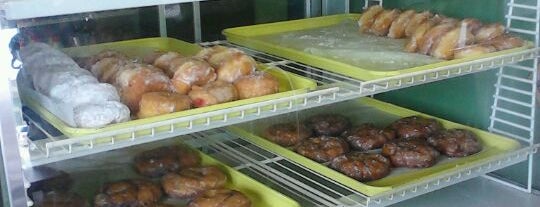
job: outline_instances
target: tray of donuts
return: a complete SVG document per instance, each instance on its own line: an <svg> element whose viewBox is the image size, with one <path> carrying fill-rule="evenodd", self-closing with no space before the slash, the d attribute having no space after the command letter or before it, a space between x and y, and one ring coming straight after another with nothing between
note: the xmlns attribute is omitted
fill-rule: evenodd
<svg viewBox="0 0 540 207"><path fill-rule="evenodd" d="M43 45L28 47L25 51L28 69L30 75L21 75L22 79L29 76L21 98L26 104L68 137L73 137L133 127L140 125L192 115L304 93L317 86L314 81L276 68L257 63L253 58L239 50L220 46L203 49L197 45L170 38L148 38L78 47L74 48L67 48L62 51L51 49L40 50ZM187 127L189 122L175 123L175 127ZM117 136L119 138L131 136L126 134ZM222 115L216 115L215 119L221 119ZM162 130L171 130L168 126ZM138 134L153 133L148 131Z"/></svg>
<svg viewBox="0 0 540 207"><path fill-rule="evenodd" d="M131 148L120 151L114 151L101 155L91 156L45 166L49 172L48 178L32 184L29 194L38 207L53 206L59 207L68 206L78 206L115 207L132 206L189 207L210 206L233 207L300 206L297 202L275 191L203 153L178 142L172 141L163 146L163 142L149 146Z"/></svg>
<svg viewBox="0 0 540 207"><path fill-rule="evenodd" d="M534 47L532 43L509 33L502 24L485 22L472 18L458 19L427 11L387 9L377 5L368 8L361 14L344 14L241 27L226 29L224 33L228 41L272 54L346 75L362 80L370 80L461 63L486 58L509 54L525 50ZM307 40L311 38L318 41Z"/></svg>
<svg viewBox="0 0 540 207"><path fill-rule="evenodd" d="M308 110L301 113L284 115L228 127L231 131L252 142L309 168L367 195L372 196L396 187L456 170L488 160L493 156L517 149L521 146L517 141L480 130L416 112L370 98L363 98L337 104L330 107L325 106Z"/></svg>

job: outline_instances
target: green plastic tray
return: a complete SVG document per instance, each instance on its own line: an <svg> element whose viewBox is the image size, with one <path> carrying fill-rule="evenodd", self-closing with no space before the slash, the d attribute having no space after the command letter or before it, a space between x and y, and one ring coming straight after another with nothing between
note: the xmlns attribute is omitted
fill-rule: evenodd
<svg viewBox="0 0 540 207"><path fill-rule="evenodd" d="M282 156L292 160L369 196L373 196L403 185L436 177L448 172L466 168L471 165L481 162L493 156L517 149L521 146L517 141L480 130L441 119L373 99L369 98L363 98L346 102L327 107L316 108L296 114L290 114L256 121L229 127L231 131L252 142ZM364 183L357 181L326 166L313 161L298 154L290 149L282 147L261 137L265 129L272 124L281 123L291 121L301 121L312 115L320 113L336 113L341 114L349 118L355 126L364 123L370 122L380 127L384 127L388 125L392 122L400 118L415 115L420 115L435 118L441 122L445 128L464 128L472 131L478 136L484 147L482 151L473 155L461 158L450 158L442 156L435 166L428 168L420 169L394 168L390 175L381 179Z"/></svg>
<svg viewBox="0 0 540 207"><path fill-rule="evenodd" d="M275 67L266 66L262 64L257 65L258 70L267 71L279 80L279 93L253 98L235 101L204 107L142 119L138 119L122 123L113 124L100 128L77 128L69 126L30 97L21 93L21 100L61 132L69 137L75 137L104 132L130 128L140 125L208 112L223 109L275 99L294 95L304 93L308 90L316 88L316 83L312 80L287 72ZM113 49L121 51L130 56L138 56L150 53L156 50L175 51L188 55L196 54L202 48L197 45L170 38L149 38L142 39L101 44L72 48L68 48L63 51L73 57L82 57L97 53L105 49ZM153 132L150 130L136 132L138 136L170 130L170 127L162 127ZM175 124L176 128L187 127L189 122ZM130 134L116 136L117 139L127 138L132 135ZM216 120L224 118L221 116L212 117ZM207 120L200 120L201 123ZM229 117L234 117L234 115L229 115ZM107 142L107 139L102 140Z"/></svg>
<svg viewBox="0 0 540 207"><path fill-rule="evenodd" d="M518 48L485 54L467 58L444 61L416 67L393 70L377 71L377 68L362 68L334 60L327 58L311 54L298 50L274 44L257 39L257 37L294 31L314 29L314 28L325 27L338 24L348 19L357 20L360 14L342 14L289 21L225 29L223 33L230 42L252 48L257 50L314 66L361 80L370 80L430 69L457 64L474 60L503 55L531 48L531 44Z"/></svg>

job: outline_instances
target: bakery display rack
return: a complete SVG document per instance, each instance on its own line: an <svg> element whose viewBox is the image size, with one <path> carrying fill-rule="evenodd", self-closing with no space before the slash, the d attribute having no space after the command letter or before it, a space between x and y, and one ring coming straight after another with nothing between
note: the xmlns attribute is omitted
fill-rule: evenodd
<svg viewBox="0 0 540 207"><path fill-rule="evenodd" d="M476 60L366 81L361 81L342 75L223 41L199 43L204 47L221 45L239 48L252 56L259 62L314 79L318 84L318 88L301 94L163 121L141 125L125 129L73 138L49 135L46 139L33 141L24 136L20 136L16 139L8 139L16 136L13 118L3 111L13 109L6 82L1 85L2 103L1 101L2 144L10 147L2 151L5 167L10 200L14 206L32 205L31 201L26 198L24 190L30 185L20 170L21 166L26 170L45 164L174 137L182 135L181 139L204 148L216 158L270 186L288 193L303 205L318 206L385 206L414 197L518 163L529 160L528 183L524 186L494 178L499 182L528 192L532 191L533 154L537 152L540 147L534 140L534 124L537 66L539 35L540 4L537 0L534 5L526 5L512 1L508 2L507 28L515 33L532 36L535 41L534 48ZM366 196L296 163L257 146L220 127L307 109L399 89L484 71L498 69L498 82L496 86L495 102L492 107L490 131L522 141L523 148L494 156L484 162L423 181L396 188L377 196ZM35 0L9 0L0 2L0 7L6 19L19 19L126 8L189 2L194 2L194 11L199 9L198 2L179 0L145 1L147 0L105 2L63 1L66 5L37 9L43 2ZM532 21L537 25L535 31L517 27L516 20ZM195 36L200 38L200 16L194 18ZM513 12L515 8L531 10L530 16L520 16ZM131 138L119 140L114 136L128 133L132 134ZM508 104L514 104L525 108L522 111L504 106ZM189 122L187 127L175 128L174 123ZM170 127L166 132L155 133L155 128ZM150 130L152 134L138 136L137 131ZM382 0L377 1L365 1L366 5L371 4L382 4ZM515 93L527 96L518 98L508 93ZM516 87L516 82L525 84L525 87ZM108 142L96 142L103 139L108 139ZM516 128L525 132L515 132ZM305 3L307 8L312 3ZM311 12L306 12L308 18Z"/></svg>

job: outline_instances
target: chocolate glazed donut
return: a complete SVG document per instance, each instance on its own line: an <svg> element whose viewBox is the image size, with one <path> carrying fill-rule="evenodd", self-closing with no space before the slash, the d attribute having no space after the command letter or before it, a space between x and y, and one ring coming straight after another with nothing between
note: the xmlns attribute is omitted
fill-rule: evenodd
<svg viewBox="0 0 540 207"><path fill-rule="evenodd" d="M331 161L332 159L349 151L349 148L347 144L342 138L322 136L320 137L315 137L309 138L301 142L296 148L296 152L315 161L320 163L327 162Z"/></svg>
<svg viewBox="0 0 540 207"><path fill-rule="evenodd" d="M316 135L338 136L350 126L349 120L345 117L341 115L335 114L319 114L308 118L305 122L306 126L312 129Z"/></svg>
<svg viewBox="0 0 540 207"><path fill-rule="evenodd" d="M165 146L143 152L135 157L135 166L138 172L142 175L150 177L159 177L169 172L176 172L184 168L192 167L200 165L201 159L196 151L193 150L184 146Z"/></svg>
<svg viewBox="0 0 540 207"><path fill-rule="evenodd" d="M265 130L264 135L265 138L273 142L285 147L293 146L299 143L303 140L313 135L311 130L310 130L302 124L288 123L279 123L281 124L276 124L269 127Z"/></svg>
<svg viewBox="0 0 540 207"><path fill-rule="evenodd" d="M220 189L215 189L209 190L204 193L193 200L188 204L188 207L251 207L251 202L245 195L238 191L222 188Z"/></svg>
<svg viewBox="0 0 540 207"><path fill-rule="evenodd" d="M391 165L390 160L380 154L359 152L355 151L344 155L339 156L333 159L330 166L334 169L338 170L348 176L360 181L369 181L376 180L382 178L386 176L390 173L390 169Z"/></svg>
<svg viewBox="0 0 540 207"><path fill-rule="evenodd" d="M346 131L341 136L346 139L352 148L356 150L365 151L380 148L389 141L394 139L396 135L392 129L377 129L374 125L370 123L366 123L361 125L357 127L352 128Z"/></svg>
<svg viewBox="0 0 540 207"><path fill-rule="evenodd" d="M207 190L215 188L223 187L227 181L227 177L218 167L214 166L206 166L202 167L197 167L185 169L177 173L169 173L165 175L162 179L162 186L164 190L169 196L177 198L191 198L200 194Z"/></svg>
<svg viewBox="0 0 540 207"><path fill-rule="evenodd" d="M413 116L409 117L403 118L392 123L389 128L394 130L398 138L407 138L405 139L414 138L422 138L424 139L433 134L443 129L442 125L438 121L434 119L426 118L418 116Z"/></svg>
<svg viewBox="0 0 540 207"><path fill-rule="evenodd" d="M432 136L427 139L428 143L434 147L443 154L452 157L462 157L474 154L482 150L482 145L478 140L475 134L470 131L463 129L450 129L448 130L444 130L439 133Z"/></svg>
<svg viewBox="0 0 540 207"><path fill-rule="evenodd" d="M101 188L100 193L95 196L94 201L94 205L97 207L113 207L136 206L155 206L160 199L162 195L161 188L157 185L147 180L135 179L130 180L126 180L109 183L105 185Z"/></svg>
<svg viewBox="0 0 540 207"><path fill-rule="evenodd" d="M421 139L410 139L408 140L402 139L393 141L384 145L382 149L382 154L390 159L393 165L397 167L422 168L430 167L435 165L439 152L432 147L425 141Z"/></svg>

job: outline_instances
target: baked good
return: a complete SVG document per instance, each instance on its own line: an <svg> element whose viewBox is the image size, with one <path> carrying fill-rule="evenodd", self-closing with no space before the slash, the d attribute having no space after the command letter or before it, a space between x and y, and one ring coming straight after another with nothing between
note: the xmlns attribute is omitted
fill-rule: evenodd
<svg viewBox="0 0 540 207"><path fill-rule="evenodd" d="M416 138L422 138L424 139L433 134L438 132L443 129L442 125L438 121L434 119L421 117L422 116L409 116L411 117L406 117L398 120L392 123L389 127L395 131L398 138L403 138L407 139Z"/></svg>
<svg viewBox="0 0 540 207"><path fill-rule="evenodd" d="M428 20L421 23L417 26L411 37L407 43L405 47L405 51L410 52L417 52L424 41L426 33L434 26L437 24L439 19L435 18L434 19Z"/></svg>
<svg viewBox="0 0 540 207"><path fill-rule="evenodd" d="M470 31L473 35L474 34L483 26L483 23L477 19L471 18L466 18L462 20L460 26L466 28L469 33Z"/></svg>
<svg viewBox="0 0 540 207"><path fill-rule="evenodd" d="M174 59L183 57L182 55L176 52L168 51L170 52L160 53L156 54L159 55L158 57L154 59L153 65L158 68L165 70L169 69L170 67L170 65Z"/></svg>
<svg viewBox="0 0 540 207"><path fill-rule="evenodd" d="M338 136L342 133L347 129L348 129L350 125L350 121L345 117L341 115L337 114L320 114L309 117L305 122L306 126L312 129L316 135Z"/></svg>
<svg viewBox="0 0 540 207"><path fill-rule="evenodd" d="M456 48L460 48L473 42L474 40L474 35L467 30L466 26L459 26L442 35L438 42L435 43L429 54L430 55L435 57L441 59L449 60L454 58L454 53Z"/></svg>
<svg viewBox="0 0 540 207"><path fill-rule="evenodd" d="M391 163L389 159L385 157L380 154L374 153L366 153L355 151L334 158L331 162L330 167L346 175L362 182L376 180L387 176L390 172Z"/></svg>
<svg viewBox="0 0 540 207"><path fill-rule="evenodd" d="M100 191L94 198L94 207L113 207L136 206L155 206L158 202L162 196L162 192L159 186L155 184L150 181L141 179L132 179L128 180L125 180L113 182L108 183L101 187Z"/></svg>
<svg viewBox="0 0 540 207"><path fill-rule="evenodd" d="M130 112L128 108L123 104L119 102L115 101L108 101L106 102L87 103L78 106L74 108L73 117L75 123L78 127L87 128L96 128L115 123L125 122L130 120Z"/></svg>
<svg viewBox="0 0 540 207"><path fill-rule="evenodd" d="M50 97L59 101L69 104L74 107L90 103L102 103L110 101L120 102L120 98L117 91L115 87L109 84L105 83L84 83L82 84L73 84L71 88L63 87L54 87L50 93Z"/></svg>
<svg viewBox="0 0 540 207"><path fill-rule="evenodd" d="M41 201L36 201L36 203L35 203L37 207L88 207L90 206L86 200L81 196L75 193L65 192L61 192L53 191L45 194Z"/></svg>
<svg viewBox="0 0 540 207"><path fill-rule="evenodd" d="M177 58L172 60L168 69L165 70L171 79L171 82L174 87L175 92L181 94L187 94L191 89L192 85L202 86L212 81L216 80L217 75L212 67L208 63L203 60L196 58L192 58L189 57L185 58Z"/></svg>
<svg viewBox="0 0 540 207"><path fill-rule="evenodd" d="M342 138L323 136L313 137L304 140L299 144L295 147L296 152L308 158L321 163L328 162L336 157L348 152L349 148L348 144Z"/></svg>
<svg viewBox="0 0 540 207"><path fill-rule="evenodd" d="M181 145L175 146L169 146L161 147L146 151L141 153L136 156L134 160L136 169L139 174L150 177L159 177L164 175L170 172L177 172L183 169L199 166L201 162L201 159L197 151Z"/></svg>
<svg viewBox="0 0 540 207"><path fill-rule="evenodd" d="M43 68L43 73L40 72L33 74L33 85L36 90L44 95L49 96L52 94L65 93L73 88L78 85L91 83L96 84L99 82L88 71L78 68L63 67L62 70L54 69L49 69Z"/></svg>
<svg viewBox="0 0 540 207"><path fill-rule="evenodd" d="M412 37L418 27L423 23L433 16L433 14L432 13L428 11L423 11L425 12L417 13L413 16L412 16L405 29L405 37Z"/></svg>
<svg viewBox="0 0 540 207"><path fill-rule="evenodd" d="M439 42L443 35L449 32L456 27L456 25L453 21L445 23L441 23L429 29L424 35L423 40L420 45L419 43L419 48L418 52L422 54L428 55L434 45Z"/></svg>
<svg viewBox="0 0 540 207"><path fill-rule="evenodd" d="M223 81L217 81L211 82L201 87L197 86L193 86L191 91L188 94L192 101L193 107L202 107L226 102L233 101L238 99L238 93L236 89L233 84Z"/></svg>
<svg viewBox="0 0 540 207"><path fill-rule="evenodd" d="M363 124L357 127L352 128L346 131L342 135L342 137L347 140L347 141L352 148L356 150L365 151L380 148L387 142L394 139L396 135L394 131L390 129L382 129L376 128L373 124L367 123L368 124Z"/></svg>
<svg viewBox="0 0 540 207"><path fill-rule="evenodd" d="M430 167L436 164L437 158L439 156L439 152L429 145L425 140L419 139L400 139L384 144L382 151L382 155L388 157L391 161L393 166L398 167L419 168L423 168Z"/></svg>
<svg viewBox="0 0 540 207"><path fill-rule="evenodd" d="M191 198L200 194L207 190L217 188L223 187L227 181L227 177L218 167L214 166L205 166L201 167L195 167L184 169L177 173L169 173L162 177L162 186L164 190L169 196L177 198Z"/></svg>
<svg viewBox="0 0 540 207"><path fill-rule="evenodd" d="M375 6L371 6L364 11L360 17L358 21L359 29L360 32L365 32L369 31L369 30L373 24L377 16L378 15L382 12L384 11L383 7L379 5L373 5Z"/></svg>
<svg viewBox="0 0 540 207"><path fill-rule="evenodd" d="M369 31L374 34L380 36L386 36L392 23L400 15L400 11L396 9L392 9L394 10L386 10L382 12L378 15L377 16L374 22Z"/></svg>
<svg viewBox="0 0 540 207"><path fill-rule="evenodd" d="M495 47L491 46L477 45L472 45L456 49L454 53L454 58L457 59L475 56L479 55L493 52L497 51Z"/></svg>
<svg viewBox="0 0 540 207"><path fill-rule="evenodd" d="M279 124L275 124L267 128L264 132L264 138L265 138L284 147L288 147L296 145L303 140L307 138L312 136L312 131L303 124L297 123L281 123Z"/></svg>
<svg viewBox="0 0 540 207"><path fill-rule="evenodd" d="M129 62L123 59L115 58L110 57L112 58L106 58L102 59L94 64L90 67L90 70L95 77L101 82L112 84L115 84L116 79L116 75L120 69L121 70L127 64L129 64Z"/></svg>
<svg viewBox="0 0 540 207"><path fill-rule="evenodd" d="M136 114L139 110L139 103L142 97L142 95L148 92L167 91L171 91L170 79L159 69L149 65L135 64L128 64L116 74L116 82L122 102L128 106L132 113Z"/></svg>
<svg viewBox="0 0 540 207"><path fill-rule="evenodd" d="M81 67L88 69L90 69L93 65L102 60L108 58L119 59L123 60L127 60L130 58L129 57L122 53L118 51L114 50L104 50L102 51L89 57L88 61L82 66Z"/></svg>
<svg viewBox="0 0 540 207"><path fill-rule="evenodd" d="M190 109L191 105L191 101L188 96L170 92L150 92L143 94L139 103L139 111L136 116L141 119L144 118L181 111L185 110Z"/></svg>
<svg viewBox="0 0 540 207"><path fill-rule="evenodd" d="M401 38L405 36L405 31L408 25L408 24L415 15L417 13L413 10L408 10L403 12L394 20L389 29L388 36L388 37L397 39Z"/></svg>
<svg viewBox="0 0 540 207"><path fill-rule="evenodd" d="M274 77L268 73L260 71L261 72L255 72L249 75L238 78L234 83L234 85L238 93L239 99L245 99L277 93L279 90L279 81Z"/></svg>
<svg viewBox="0 0 540 207"><path fill-rule="evenodd" d="M477 138L475 134L468 130L462 129L451 129L447 130L443 130L438 133L431 136L427 139L428 143L434 147L440 152L445 155L452 157L462 157L474 154L482 150L482 145Z"/></svg>
<svg viewBox="0 0 540 207"><path fill-rule="evenodd" d="M256 64L255 60L243 52L237 49L220 46L215 46L210 48L206 48L199 52L196 56L205 60L213 67L216 69L217 76L217 80L219 80L231 83L235 81L242 76L248 75L252 73L256 68Z"/></svg>
<svg viewBox="0 0 540 207"><path fill-rule="evenodd" d="M475 36L475 42L480 43L496 38L503 35L505 32L505 28L502 24L498 23L493 23L495 24L490 24L482 26L481 28L476 31Z"/></svg>
<svg viewBox="0 0 540 207"><path fill-rule="evenodd" d="M508 35L504 35L499 37L498 37L491 40L487 42L486 43L492 46L498 51L516 48L518 47L522 47L524 44L524 42L521 38L515 37Z"/></svg>
<svg viewBox="0 0 540 207"><path fill-rule="evenodd" d="M251 202L248 197L247 197L242 193L238 191L224 188L215 189L209 190L200 195L190 202L187 206L190 207L251 207Z"/></svg>

